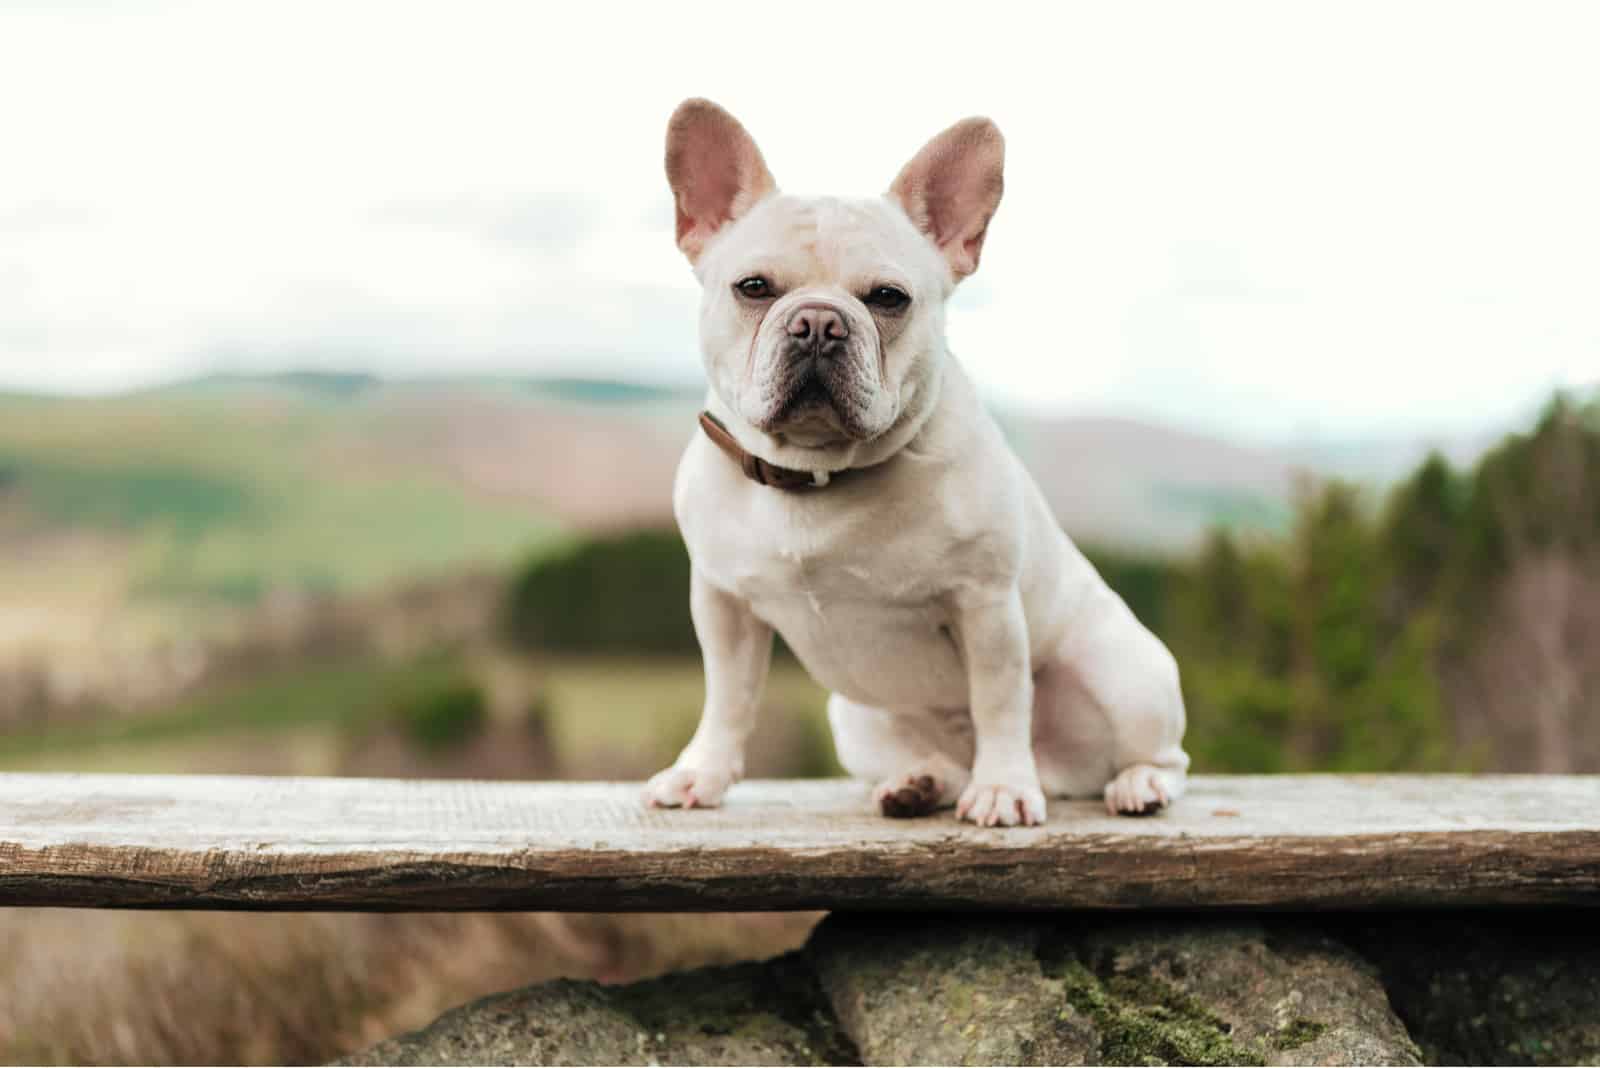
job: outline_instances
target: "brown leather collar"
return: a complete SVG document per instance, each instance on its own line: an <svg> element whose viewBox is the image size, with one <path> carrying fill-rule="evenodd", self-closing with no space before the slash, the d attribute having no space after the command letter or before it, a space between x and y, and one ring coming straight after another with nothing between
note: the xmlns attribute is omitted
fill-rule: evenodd
<svg viewBox="0 0 1600 1068"><path fill-rule="evenodd" d="M809 471L778 466L767 462L744 449L720 420L708 411L702 411L699 415L700 427L713 443L734 461L748 478L757 483L779 489L791 491L819 488L828 484L831 475L825 472L814 475ZM832 478L844 472L835 472Z"/></svg>

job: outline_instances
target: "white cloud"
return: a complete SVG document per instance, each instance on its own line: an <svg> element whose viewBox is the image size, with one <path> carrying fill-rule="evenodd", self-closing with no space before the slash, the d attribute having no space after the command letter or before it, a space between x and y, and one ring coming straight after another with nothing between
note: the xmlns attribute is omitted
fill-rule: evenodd
<svg viewBox="0 0 1600 1068"><path fill-rule="evenodd" d="M9 7L0 16L0 384L100 390L215 366L357 365L401 374L481 369L695 376L693 279L673 248L659 152L664 118L683 95L709 94L742 116L788 189L875 193L929 134L966 113L991 113L1008 133L1008 189L978 276L957 296L950 323L956 349L995 396L1032 407L1129 411L1246 434L1325 433L1467 425L1512 414L1554 384L1599 380L1600 150L1591 128L1600 75L1589 50L1600 20L1590 7L1219 4L1001 8L975 25L972 6L792 9L511 5L125 5Z"/></svg>

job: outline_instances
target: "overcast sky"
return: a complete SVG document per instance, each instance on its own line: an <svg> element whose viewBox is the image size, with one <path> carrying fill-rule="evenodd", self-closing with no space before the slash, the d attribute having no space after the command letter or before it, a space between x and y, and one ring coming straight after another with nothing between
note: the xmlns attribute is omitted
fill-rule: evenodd
<svg viewBox="0 0 1600 1068"><path fill-rule="evenodd" d="M1007 190L977 274L958 291L949 320L953 347L997 401L1044 410L1132 414L1249 436L1326 436L1461 429L1516 416L1554 385L1600 381L1600 6L1349 3L1010 5L656 4L630 11L616 4L98 4L43 1L0 6L0 386L99 392L214 369L353 368L402 375L484 371L697 380L694 279L671 241L671 205L660 167L664 121L684 95L709 95L735 112L756 136L781 186L792 191L876 194L929 135L965 114L988 113L1008 136Z"/></svg>

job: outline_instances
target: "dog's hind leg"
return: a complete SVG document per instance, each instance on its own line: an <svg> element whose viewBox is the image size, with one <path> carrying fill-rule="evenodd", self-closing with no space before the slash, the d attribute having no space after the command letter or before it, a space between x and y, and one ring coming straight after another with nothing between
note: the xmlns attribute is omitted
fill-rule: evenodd
<svg viewBox="0 0 1600 1068"><path fill-rule="evenodd" d="M1108 810L1114 814L1141 816L1157 812L1182 796L1186 786L1186 770L1175 766L1161 767L1144 763L1135 763L1124 768L1104 787L1103 794Z"/></svg>
<svg viewBox="0 0 1600 1068"><path fill-rule="evenodd" d="M1105 607L1095 615L1093 624L1074 631L1035 679L1034 749L1046 791L1072 797L1102 797L1110 813L1132 816L1146 815L1164 808L1184 793L1189 758L1182 748L1185 714L1176 664L1168 651L1109 590Z"/></svg>
<svg viewBox="0 0 1600 1068"><path fill-rule="evenodd" d="M920 710L897 712L864 705L835 694L829 699L828 714L839 762L856 778L875 783L872 793L873 804L883 815L894 818L922 816L954 804L970 780L973 748L970 720L963 710L959 715Z"/></svg>

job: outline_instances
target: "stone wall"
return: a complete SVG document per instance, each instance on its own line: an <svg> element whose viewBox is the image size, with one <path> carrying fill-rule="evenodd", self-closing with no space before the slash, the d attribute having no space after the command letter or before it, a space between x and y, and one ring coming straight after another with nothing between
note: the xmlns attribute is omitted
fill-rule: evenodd
<svg viewBox="0 0 1600 1068"><path fill-rule="evenodd" d="M1090 913L1019 916L835 914L822 924L803 951L765 962L697 970L623 987L563 980L488 998L450 1012L423 1030L385 1042L343 1064L1233 1064L1600 1063L1600 912L1453 912L1419 914L1194 916Z"/></svg>

